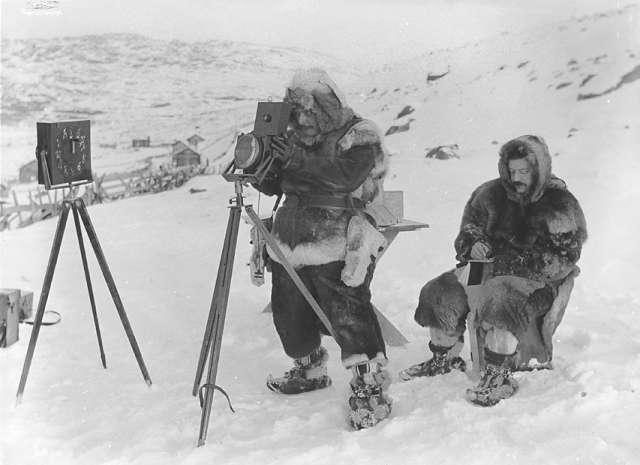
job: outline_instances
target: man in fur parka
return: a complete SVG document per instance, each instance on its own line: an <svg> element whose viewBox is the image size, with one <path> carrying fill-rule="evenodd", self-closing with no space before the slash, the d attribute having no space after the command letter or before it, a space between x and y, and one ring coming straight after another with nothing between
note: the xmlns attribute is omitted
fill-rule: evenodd
<svg viewBox="0 0 640 465"><path fill-rule="evenodd" d="M382 368L386 362L385 344L371 302L370 286L377 256L385 245L385 240L366 213L367 207L381 200L383 179L386 173L387 159L378 130L372 122L360 117L347 105L343 95L325 71L318 69L297 71L286 90L285 101L293 105L288 138L274 140L272 149L283 165L278 178L257 188L270 195L284 194L284 201L275 214L272 232L278 244L330 321L341 351L343 366L353 371L352 394L348 402L350 423L357 429L372 426L389 415L392 403L384 392L389 383L389 375ZM326 387L332 384L326 369L327 351L321 344L321 336L329 333L298 290L273 251L268 250L272 263L272 302L273 320L286 354L293 359L293 368L280 377L268 376L267 385L271 390L285 394L296 394Z"/></svg>
<svg viewBox="0 0 640 465"><path fill-rule="evenodd" d="M431 376L448 373L453 369L465 369L465 362L459 357L467 315L470 311L467 293L460 281L462 267L470 260L493 261L491 277L484 282L477 305L476 325L484 335L484 352L485 368L478 386L467 390L467 398L478 405L491 406L515 393L518 386L512 375L513 370L526 368L532 358L549 367L552 356L552 336L564 313L579 268L576 264L587 236L585 219L578 201L568 190L564 181L552 175L549 151L544 141L537 136L525 135L507 142L499 151L499 177L483 184L473 192L464 210L459 233L454 244L459 267L426 283L421 292L414 320L431 330L429 347L433 355L431 359L402 371L399 376L405 380L418 376Z"/></svg>

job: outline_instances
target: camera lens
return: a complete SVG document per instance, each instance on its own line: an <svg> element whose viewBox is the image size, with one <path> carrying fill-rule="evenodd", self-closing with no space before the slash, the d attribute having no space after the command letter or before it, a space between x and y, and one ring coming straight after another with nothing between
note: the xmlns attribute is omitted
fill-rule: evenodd
<svg viewBox="0 0 640 465"><path fill-rule="evenodd" d="M235 165L241 169L247 169L253 166L258 160L259 162L261 152L259 140L251 134L243 134L238 137L234 154Z"/></svg>

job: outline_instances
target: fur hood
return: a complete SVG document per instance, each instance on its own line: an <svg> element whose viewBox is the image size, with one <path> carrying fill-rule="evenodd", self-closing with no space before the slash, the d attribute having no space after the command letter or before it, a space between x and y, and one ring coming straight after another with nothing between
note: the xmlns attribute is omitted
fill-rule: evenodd
<svg viewBox="0 0 640 465"><path fill-rule="evenodd" d="M298 106L313 112L317 119L322 136L342 127L355 116L354 112L346 103L345 97L336 84L324 70L317 68L296 71L286 90L284 101Z"/></svg>
<svg viewBox="0 0 640 465"><path fill-rule="evenodd" d="M533 135L525 135L520 137L513 139L504 144L500 149L498 167L500 179L509 199L524 204L535 202L541 198L547 188L566 189L566 183L562 180L554 176L551 172L551 159L548 148L544 140L540 137ZM525 154L525 159L529 164L533 170L533 187L525 194L521 194L517 193L512 184L510 178L508 166L508 159L513 153L521 154Z"/></svg>

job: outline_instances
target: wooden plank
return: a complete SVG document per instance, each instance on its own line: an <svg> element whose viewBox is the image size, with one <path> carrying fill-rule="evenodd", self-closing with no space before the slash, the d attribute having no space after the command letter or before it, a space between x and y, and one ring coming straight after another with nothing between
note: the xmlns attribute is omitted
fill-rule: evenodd
<svg viewBox="0 0 640 465"><path fill-rule="evenodd" d="M32 206L28 205L17 205L19 206L14 206L5 208L4 213L7 215L15 213L19 213L27 211L31 211L33 210Z"/></svg>

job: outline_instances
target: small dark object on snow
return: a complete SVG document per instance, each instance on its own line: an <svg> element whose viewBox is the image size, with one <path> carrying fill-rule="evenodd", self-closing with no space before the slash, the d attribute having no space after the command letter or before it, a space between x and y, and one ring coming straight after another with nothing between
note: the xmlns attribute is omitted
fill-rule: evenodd
<svg viewBox="0 0 640 465"><path fill-rule="evenodd" d="M583 87L586 84L597 75L595 74L589 74L583 79L579 87Z"/></svg>
<svg viewBox="0 0 640 465"><path fill-rule="evenodd" d="M190 194L201 193L199 192L204 192L207 190L203 188L190 188L189 191Z"/></svg>
<svg viewBox="0 0 640 465"><path fill-rule="evenodd" d="M441 74L435 74L429 73L426 78L427 82L429 82L437 80L443 77L449 73L449 70Z"/></svg>
<svg viewBox="0 0 640 465"><path fill-rule="evenodd" d="M398 114L396 118L397 119L401 118L414 112L415 109L411 106L410 105L406 105Z"/></svg>
<svg viewBox="0 0 640 465"><path fill-rule="evenodd" d="M520 63L517 65L517 69L518 67L519 69L525 66L529 63L529 61L525 61Z"/></svg>
<svg viewBox="0 0 640 465"><path fill-rule="evenodd" d="M396 133L405 132L409 130L410 128L410 123L415 120L411 119L402 125L394 125L392 126L386 131L385 136L388 136Z"/></svg>
<svg viewBox="0 0 640 465"><path fill-rule="evenodd" d="M494 145L498 145L499 143L498 141L494 140L492 140L491 144Z"/></svg>
<svg viewBox="0 0 640 465"><path fill-rule="evenodd" d="M456 152L460 147L456 144L449 145L444 145L438 146L427 151L425 158L433 158L443 160L454 158L460 158Z"/></svg>
<svg viewBox="0 0 640 465"><path fill-rule="evenodd" d="M569 86L573 83L571 82L564 82L562 83L561 83L556 86L556 90L561 89L565 87Z"/></svg>

